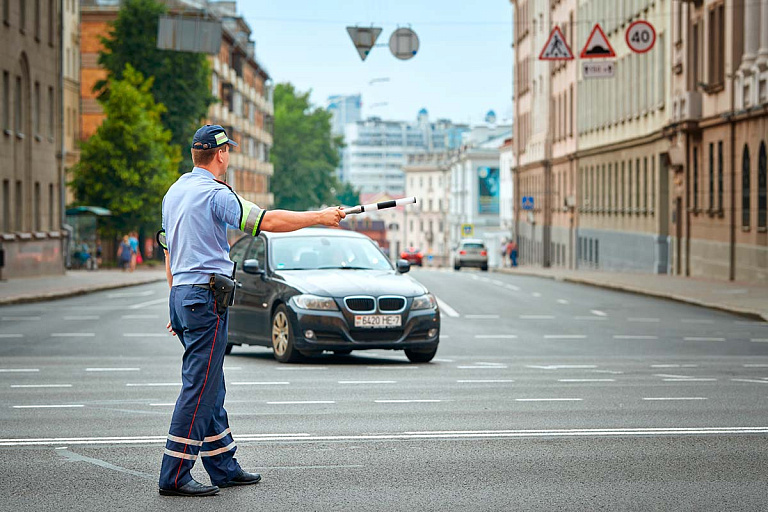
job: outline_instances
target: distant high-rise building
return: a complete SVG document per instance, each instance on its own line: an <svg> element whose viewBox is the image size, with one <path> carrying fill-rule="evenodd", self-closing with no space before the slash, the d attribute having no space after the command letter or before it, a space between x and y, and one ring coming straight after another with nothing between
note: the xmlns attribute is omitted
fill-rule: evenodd
<svg viewBox="0 0 768 512"><path fill-rule="evenodd" d="M335 135L344 135L344 125L362 120L361 113L361 95L357 95L336 95L328 97L326 109L332 114L332 133Z"/></svg>

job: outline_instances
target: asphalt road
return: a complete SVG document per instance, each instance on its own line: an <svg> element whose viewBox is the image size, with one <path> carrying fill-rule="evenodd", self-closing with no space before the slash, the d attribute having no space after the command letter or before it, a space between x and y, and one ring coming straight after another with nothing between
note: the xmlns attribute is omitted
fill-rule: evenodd
<svg viewBox="0 0 768 512"><path fill-rule="evenodd" d="M167 285L155 284L49 302L0 307L0 510L194 510L206 508L281 510L766 510L768 479L768 324L683 304L531 277L417 269L411 273L440 299L443 318L440 350L432 364L410 364L401 352L357 352L345 357L325 355L300 365L279 365L264 347L236 348L225 362L230 420L242 466L265 477L256 487L225 489L213 499L160 498L156 481L170 417L179 388L181 345L167 334ZM193 471L199 481L208 481L201 467Z"/></svg>

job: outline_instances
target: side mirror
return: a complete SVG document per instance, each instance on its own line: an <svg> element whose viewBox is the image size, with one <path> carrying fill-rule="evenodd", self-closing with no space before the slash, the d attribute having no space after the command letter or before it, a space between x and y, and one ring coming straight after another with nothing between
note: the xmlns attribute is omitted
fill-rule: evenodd
<svg viewBox="0 0 768 512"><path fill-rule="evenodd" d="M397 262L397 268L398 272L402 273L406 273L409 272L410 268L410 264L407 260L403 259L398 259Z"/></svg>
<svg viewBox="0 0 768 512"><path fill-rule="evenodd" d="M256 275L265 273L265 270L260 268L258 260L254 259L248 259L243 262L242 268L244 272L248 274L252 274Z"/></svg>

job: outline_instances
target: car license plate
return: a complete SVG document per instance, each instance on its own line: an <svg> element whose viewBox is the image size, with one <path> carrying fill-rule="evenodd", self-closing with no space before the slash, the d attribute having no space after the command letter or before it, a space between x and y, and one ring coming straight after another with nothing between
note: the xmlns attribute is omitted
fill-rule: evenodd
<svg viewBox="0 0 768 512"><path fill-rule="evenodd" d="M401 315L355 315L355 327L374 328L401 327Z"/></svg>

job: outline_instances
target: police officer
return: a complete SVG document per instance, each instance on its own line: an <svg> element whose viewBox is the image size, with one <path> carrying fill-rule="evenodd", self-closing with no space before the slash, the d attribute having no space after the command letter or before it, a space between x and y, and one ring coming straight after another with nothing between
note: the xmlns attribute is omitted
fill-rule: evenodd
<svg viewBox="0 0 768 512"><path fill-rule="evenodd" d="M163 229L157 237L165 249L167 280L171 287L169 331L178 336L185 349L182 361L182 388L174 410L160 472L159 491L161 495L204 496L216 494L221 487L254 484L260 481L261 475L243 471L234 456L236 449L224 407L225 391L223 367L228 325L227 296L222 297L221 291L233 287L234 265L228 256L227 225L235 227L254 237L261 231L290 231L313 225L337 226L345 215L341 208L327 208L318 212L266 211L239 196L223 181L229 162L231 148L238 146L219 125L205 125L195 132L191 150L194 168L170 187L162 202ZM192 478L189 472L199 456L214 485L203 485Z"/></svg>

